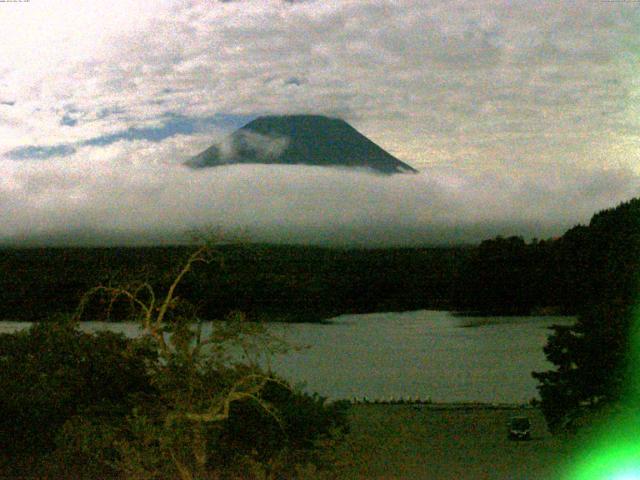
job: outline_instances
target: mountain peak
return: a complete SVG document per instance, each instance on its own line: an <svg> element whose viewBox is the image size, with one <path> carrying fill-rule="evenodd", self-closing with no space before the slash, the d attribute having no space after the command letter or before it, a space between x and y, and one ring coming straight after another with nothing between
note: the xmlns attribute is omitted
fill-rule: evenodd
<svg viewBox="0 0 640 480"><path fill-rule="evenodd" d="M237 130L222 145L214 145L188 161L187 165L196 168L202 168L241 163L282 164L300 164L330 167L355 168L368 168L378 173L387 174L417 172L413 168L394 157L359 132L342 119L316 115L271 115L259 117Z"/></svg>

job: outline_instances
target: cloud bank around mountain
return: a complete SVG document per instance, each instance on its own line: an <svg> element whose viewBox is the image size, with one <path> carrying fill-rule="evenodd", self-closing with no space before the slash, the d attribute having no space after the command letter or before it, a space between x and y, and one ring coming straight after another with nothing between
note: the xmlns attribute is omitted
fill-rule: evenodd
<svg viewBox="0 0 640 480"><path fill-rule="evenodd" d="M544 238L561 234L578 221L587 222L595 211L612 205L616 198L633 196L640 186L640 177L628 170L586 170L566 181L535 183L526 178L518 179L510 175L482 174L473 177L451 170L435 169L412 175L383 176L361 171L302 166L232 165L194 171L172 160L175 149L180 149L180 140L164 144L162 154L148 142L133 146L137 153L134 157L128 152L131 142L118 142L109 146L109 156L103 148L81 148L72 158L4 163L0 171L0 201L4 218L0 226L0 243L27 245L89 245L174 243L188 241L187 231L216 229L252 241L338 245L379 246L435 245L473 243L497 234Z"/></svg>
<svg viewBox="0 0 640 480"><path fill-rule="evenodd" d="M86 2L51 1L3 4L0 26L4 39L0 73L0 238L96 238L97 232L110 239L159 238L162 231L175 235L185 227L216 223L235 228L249 225L265 239L293 238L337 242L351 239L393 242L472 240L497 232L545 236L588 218L595 211L637 195L640 170L640 62L640 11L633 2L472 0L345 0L340 2L263 0L212 2L168 0L97 0ZM385 150L423 172L415 177L383 179L360 174L293 167L266 171L261 167L234 167L208 172L188 172L178 165L259 114L314 113L342 117Z"/></svg>

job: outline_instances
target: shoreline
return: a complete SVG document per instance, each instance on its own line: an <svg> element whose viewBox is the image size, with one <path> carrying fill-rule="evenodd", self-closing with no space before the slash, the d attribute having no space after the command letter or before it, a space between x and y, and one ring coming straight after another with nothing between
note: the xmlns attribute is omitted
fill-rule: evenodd
<svg viewBox="0 0 640 480"><path fill-rule="evenodd" d="M369 399L365 398L361 399L353 398L355 399L332 399L331 402L342 402L346 401L355 406L366 405L395 406L409 406L423 409L438 410L503 410L538 409L538 407L529 403L497 402L465 401L460 401L446 402L417 399Z"/></svg>

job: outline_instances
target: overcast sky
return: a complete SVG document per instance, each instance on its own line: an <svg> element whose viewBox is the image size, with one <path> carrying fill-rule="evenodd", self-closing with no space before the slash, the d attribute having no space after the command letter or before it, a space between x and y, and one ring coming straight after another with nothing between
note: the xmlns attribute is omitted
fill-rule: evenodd
<svg viewBox="0 0 640 480"><path fill-rule="evenodd" d="M245 231L259 239L314 242L441 243L478 240L496 233L543 237L559 234L575 223L586 222L595 211L638 195L640 184L640 3L635 1L491 0L304 1L262 0L251 1L35 0L21 3L0 3L0 230L0 240L39 241L55 236L73 244L91 239L169 241L186 229L213 225ZM258 115L310 112L340 117L395 156L421 171L420 175L383 178L369 174L337 172L308 167L232 167L191 172L181 163Z"/></svg>

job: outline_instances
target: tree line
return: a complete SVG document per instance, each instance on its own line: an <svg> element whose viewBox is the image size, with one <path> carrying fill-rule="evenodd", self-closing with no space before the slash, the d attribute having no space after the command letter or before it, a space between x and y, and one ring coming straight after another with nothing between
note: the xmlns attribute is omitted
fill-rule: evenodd
<svg viewBox="0 0 640 480"><path fill-rule="evenodd" d="M588 225L577 225L557 239L526 242L520 237L497 238L484 241L469 255L459 270L453 302L460 309L491 313L524 314L548 311L565 314L580 314L613 295L628 297L634 291L638 264L638 199L633 200L595 214Z"/></svg>
<svg viewBox="0 0 640 480"><path fill-rule="evenodd" d="M637 306L640 299L640 198L635 198L616 207L596 213L588 225L576 227L565 234L565 247L569 246L575 262L569 273L575 275L576 295L582 297L582 305L574 325L553 327L545 349L546 358L555 366L550 371L532 373L539 382L541 408L552 431L563 431L591 423L595 415L623 409L637 413L640 396L640 384L637 379L640 373L638 334L640 327Z"/></svg>
<svg viewBox="0 0 640 480"><path fill-rule="evenodd" d="M457 269L470 250L466 248L343 249L303 246L236 244L217 247L224 262L203 266L180 285L178 294L199 306L198 315L206 319L222 318L231 311L244 311L249 318L291 321L318 321L338 314L383 311L449 308ZM74 310L83 294L94 286L144 280L160 289L169 284L174 266L180 264L193 248L184 246L173 247L0 249L0 319L38 321L50 314L70 312ZM97 298L89 308L96 320L105 320L104 299ZM127 304L123 300L109 312L113 321L127 316Z"/></svg>
<svg viewBox="0 0 640 480"><path fill-rule="evenodd" d="M432 248L348 249L303 246L238 244L219 247L224 264L208 265L181 285L179 294L199 305L199 314L206 319L220 318L231 311L242 310L251 318L291 321L317 321L341 314L426 309L445 309L486 315L577 314L587 308L607 290L626 290L633 284L629 276L636 262L628 254L631 240L620 237L620 217L633 210L633 201L595 214L589 225L577 225L556 239L526 241L518 236L489 238L476 246ZM0 319L41 321L43 314L71 312L85 291L96 285L143 279L160 288L169 281L171 269L189 254L189 246L168 247L0 249ZM126 307L111 309L112 320L126 314ZM105 313L98 303L94 309L97 320L104 320Z"/></svg>

